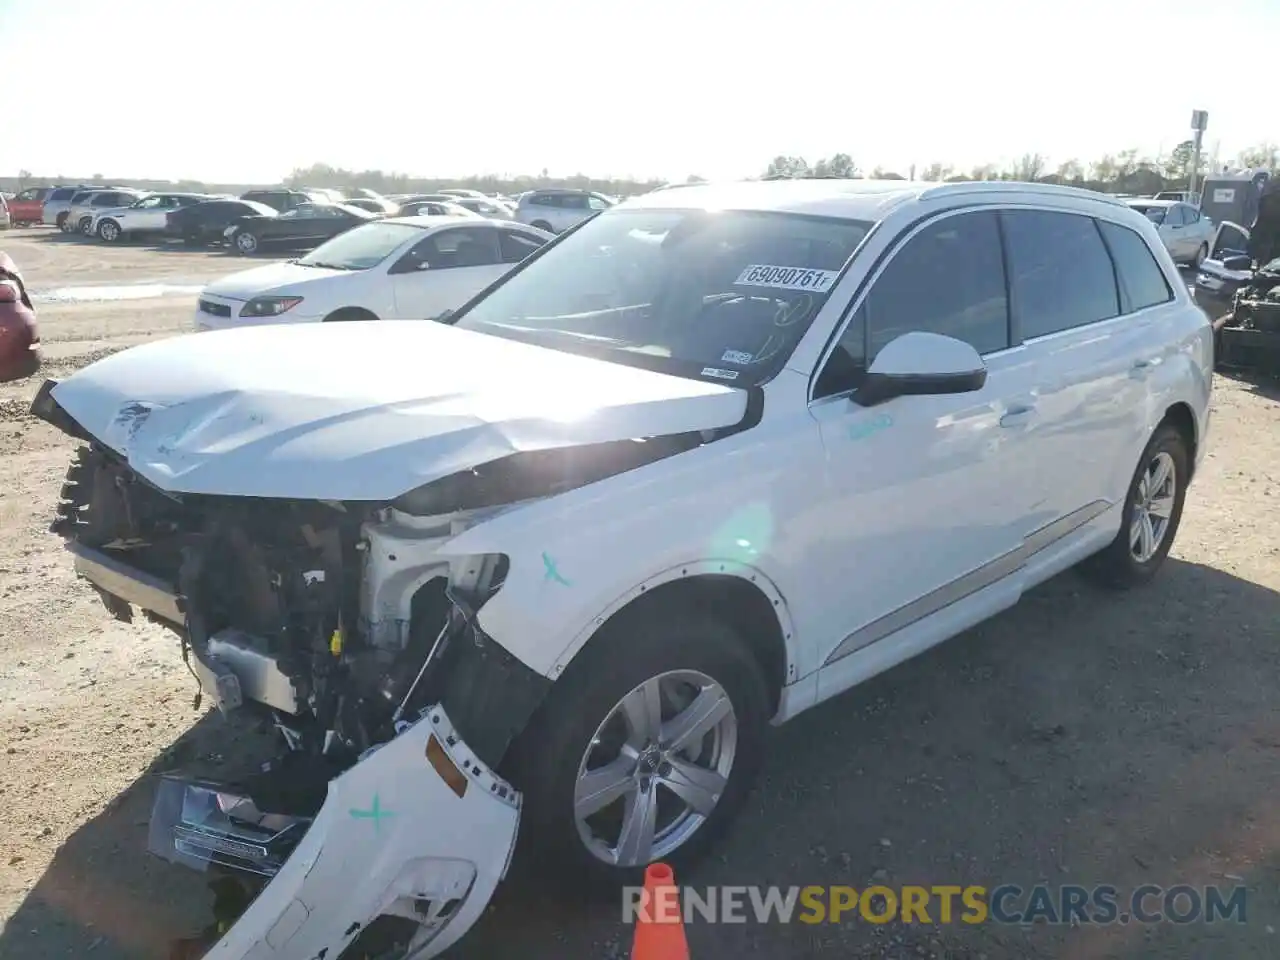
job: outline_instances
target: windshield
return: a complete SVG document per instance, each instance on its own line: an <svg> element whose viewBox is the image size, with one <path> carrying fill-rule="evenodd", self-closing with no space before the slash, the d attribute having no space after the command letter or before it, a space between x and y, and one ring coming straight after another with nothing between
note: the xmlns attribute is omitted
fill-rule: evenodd
<svg viewBox="0 0 1280 960"><path fill-rule="evenodd" d="M745 387L775 376L825 302L842 269L873 225L867 222L771 212L617 209L595 216L453 319L459 327L683 376L724 381Z"/></svg>
<svg viewBox="0 0 1280 960"><path fill-rule="evenodd" d="M1144 205L1133 204L1132 208L1143 214L1155 224L1160 224L1164 221L1167 208L1162 206Z"/></svg>
<svg viewBox="0 0 1280 960"><path fill-rule="evenodd" d="M371 268L379 264L410 239L424 235L421 228L406 224L376 222L356 227L322 244L310 253L298 260L298 264L349 270L363 270Z"/></svg>

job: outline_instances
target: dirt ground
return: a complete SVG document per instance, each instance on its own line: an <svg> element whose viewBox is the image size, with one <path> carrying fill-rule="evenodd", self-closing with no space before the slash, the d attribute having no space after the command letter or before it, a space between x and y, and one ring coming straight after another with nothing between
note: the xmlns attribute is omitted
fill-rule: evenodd
<svg viewBox="0 0 1280 960"><path fill-rule="evenodd" d="M899 925L694 925L688 932L695 959L821 956L985 960L1275 957L1280 949L1280 753L1280 412L1277 389L1218 376L1210 453L1190 495L1173 557L1154 586L1128 595L1105 595L1069 573L1035 591L1017 608L777 730L762 782L730 839L688 884L983 884L1112 884L1124 892L1141 884L1248 884L1246 922L1103 926ZM164 958L170 938L191 934L208 921L210 897L200 876L152 859L143 851L154 771L192 761L216 772L234 762L252 732L193 709L194 687L172 639L151 627L111 621L88 587L76 581L60 542L46 531L72 445L24 412L37 379L0 389L0 957L30 960L88 956L100 960ZM528 877L508 883L481 924L449 955L455 958L624 958L630 949L618 905L548 904ZM37 293L75 284L199 283L245 265L227 254L107 247L34 230L0 235ZM63 374L109 351L185 329L195 302L191 293L125 301L47 303L39 309L50 374Z"/></svg>

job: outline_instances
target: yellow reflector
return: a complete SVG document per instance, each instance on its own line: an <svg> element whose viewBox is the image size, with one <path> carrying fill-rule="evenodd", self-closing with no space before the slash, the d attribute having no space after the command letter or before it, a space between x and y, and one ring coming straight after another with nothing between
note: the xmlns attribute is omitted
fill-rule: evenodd
<svg viewBox="0 0 1280 960"><path fill-rule="evenodd" d="M434 734L429 737L426 747L426 757L431 765L455 794L460 798L464 796L468 786L468 780L464 773L456 766Z"/></svg>

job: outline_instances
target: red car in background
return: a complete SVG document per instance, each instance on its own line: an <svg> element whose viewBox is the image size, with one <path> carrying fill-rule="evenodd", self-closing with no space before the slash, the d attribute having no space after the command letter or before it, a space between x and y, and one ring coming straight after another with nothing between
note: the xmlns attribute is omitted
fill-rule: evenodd
<svg viewBox="0 0 1280 960"><path fill-rule="evenodd" d="M34 308L17 267L8 255L0 250L0 384L32 376L40 367L39 338Z"/></svg>
<svg viewBox="0 0 1280 960"><path fill-rule="evenodd" d="M18 192L15 197L8 200L8 204L11 221L14 226L42 223L43 204L45 198L52 189L51 187L31 187Z"/></svg>

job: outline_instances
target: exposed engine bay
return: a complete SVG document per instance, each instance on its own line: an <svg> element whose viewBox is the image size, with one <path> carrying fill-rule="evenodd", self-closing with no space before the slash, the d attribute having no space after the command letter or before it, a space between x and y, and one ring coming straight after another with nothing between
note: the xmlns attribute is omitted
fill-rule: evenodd
<svg viewBox="0 0 1280 960"><path fill-rule="evenodd" d="M495 514L664 459L749 427L760 417L760 397L754 393L744 422L721 429L519 452L434 480L389 502L306 500L172 492L139 475L121 452L87 432L54 400L49 380L33 400L32 413L83 443L68 471L52 529L65 539L77 573L91 584L114 617L127 622L140 615L169 629L197 684L196 707L207 697L221 712L263 716L282 734L279 756L234 783L212 783L173 773L160 779L148 837L151 852L214 877L216 923L206 930L199 948L226 960L321 956L428 957L460 937L479 916L510 862L522 796L498 771L552 686L552 680L525 665L479 627L476 614L503 586L510 561L504 554L456 555L442 549L450 540ZM381 828L381 804L401 808L389 828ZM354 894L348 881L354 871L366 880ZM362 825L367 817L375 823L372 839Z"/></svg>

